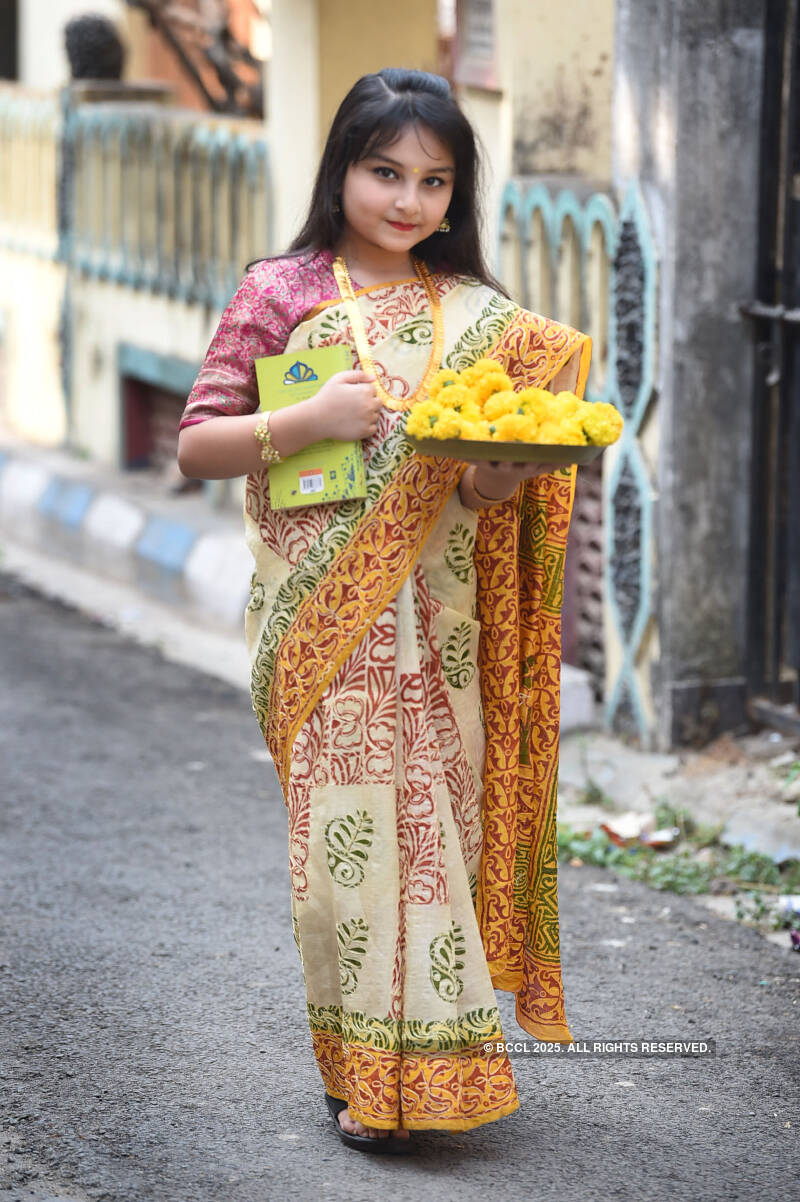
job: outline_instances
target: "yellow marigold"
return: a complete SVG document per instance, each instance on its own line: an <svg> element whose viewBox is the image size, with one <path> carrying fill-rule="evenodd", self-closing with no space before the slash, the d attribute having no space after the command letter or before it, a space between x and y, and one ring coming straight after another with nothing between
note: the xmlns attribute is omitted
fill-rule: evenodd
<svg viewBox="0 0 800 1202"><path fill-rule="evenodd" d="M574 413L570 415L562 418L559 424L561 435L558 441L566 445L585 445L588 440L584 432L582 416L578 413Z"/></svg>
<svg viewBox="0 0 800 1202"><path fill-rule="evenodd" d="M434 400L438 398L441 392L458 383L459 379L459 375L456 371L449 369L441 369L434 377L428 393L428 399Z"/></svg>
<svg viewBox="0 0 800 1202"><path fill-rule="evenodd" d="M518 395L510 390L499 391L490 396L483 406L483 413L486 420L493 421L505 414L515 413L519 408Z"/></svg>
<svg viewBox="0 0 800 1202"><path fill-rule="evenodd" d="M463 421L462 428L461 438L467 440L488 441L491 437L491 429L489 423L482 419L471 421Z"/></svg>
<svg viewBox="0 0 800 1202"><path fill-rule="evenodd" d="M547 390L532 387L523 390L517 394L519 405L523 412L534 417L539 421L549 419L551 412L552 395Z"/></svg>
<svg viewBox="0 0 800 1202"><path fill-rule="evenodd" d="M555 399L560 408L563 415L568 416L572 416L579 412L582 402L579 397L568 391L562 391L555 395Z"/></svg>
<svg viewBox="0 0 800 1202"><path fill-rule="evenodd" d="M430 436L439 439L460 439L464 421L460 415L453 410L443 409L438 419L431 429Z"/></svg>
<svg viewBox="0 0 800 1202"><path fill-rule="evenodd" d="M504 414L498 417L495 423L495 436L496 440L527 442L531 441L531 432L536 430L536 424L530 417L523 414L514 412Z"/></svg>
<svg viewBox="0 0 800 1202"><path fill-rule="evenodd" d="M437 402L444 408L462 412L466 406L475 407L473 392L459 381L442 389L436 398Z"/></svg>
<svg viewBox="0 0 800 1202"><path fill-rule="evenodd" d="M620 413L611 403L597 402L588 406L588 412L584 413L582 420L583 429L589 441L596 445L608 445L616 441L622 432L623 424L623 419Z"/></svg>
<svg viewBox="0 0 800 1202"><path fill-rule="evenodd" d="M407 433L413 437L422 438L428 438L432 436L433 426L437 423L442 412L442 408L438 401L429 399L415 404L411 409L408 416L406 427Z"/></svg>
<svg viewBox="0 0 800 1202"><path fill-rule="evenodd" d="M483 410L472 398L461 406L459 410L462 417L465 421L474 423L483 420Z"/></svg>
<svg viewBox="0 0 800 1202"><path fill-rule="evenodd" d="M498 372L500 369L496 361L486 358L480 358L460 373L461 382L471 387L478 383L482 378L488 374Z"/></svg>
<svg viewBox="0 0 800 1202"><path fill-rule="evenodd" d="M484 374L472 387L472 392L478 404L484 404L492 395L502 391L512 390L513 385L506 373L498 370Z"/></svg>
<svg viewBox="0 0 800 1202"><path fill-rule="evenodd" d="M543 445L558 444L562 443L562 426L556 421L551 419L541 423L538 430L537 437L537 441Z"/></svg>

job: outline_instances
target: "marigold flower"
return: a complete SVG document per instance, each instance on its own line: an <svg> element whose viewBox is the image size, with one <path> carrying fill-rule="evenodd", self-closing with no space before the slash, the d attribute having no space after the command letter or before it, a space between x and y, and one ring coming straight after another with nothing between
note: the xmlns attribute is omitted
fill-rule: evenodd
<svg viewBox="0 0 800 1202"><path fill-rule="evenodd" d="M553 399L552 395L543 389L533 388L527 388L516 394L519 404L523 412L533 416L539 421L549 418L551 410L550 403Z"/></svg>
<svg viewBox="0 0 800 1202"><path fill-rule="evenodd" d="M555 395L546 389L530 387L515 393L511 380L493 359L483 358L461 372L443 368L435 377L428 398L412 407L407 420L407 432L413 437L423 438L512 441L553 445L607 445L619 438L624 420L612 404L587 402L565 389Z"/></svg>
<svg viewBox="0 0 800 1202"><path fill-rule="evenodd" d="M413 437L422 438L428 438L432 436L432 429L439 419L442 409L438 401L430 399L416 403L409 412L406 427L407 433Z"/></svg>
<svg viewBox="0 0 800 1202"><path fill-rule="evenodd" d="M561 425L556 421L552 420L548 420L540 424L537 434L537 438L538 442L544 445L558 444L562 441L561 436Z"/></svg>
<svg viewBox="0 0 800 1202"><path fill-rule="evenodd" d="M493 421L505 414L515 413L519 408L518 395L511 390L499 391L490 396L483 406L483 413L486 420Z"/></svg>
<svg viewBox="0 0 800 1202"><path fill-rule="evenodd" d="M583 429L590 442L596 445L608 445L616 441L620 436L623 426L623 419L616 407L611 404L602 402L588 404L587 409L582 418Z"/></svg>
<svg viewBox="0 0 800 1202"><path fill-rule="evenodd" d="M430 436L439 439L457 439L461 437L464 421L458 412L448 409L444 409L431 429Z"/></svg>
<svg viewBox="0 0 800 1202"><path fill-rule="evenodd" d="M501 370L497 362L488 358L480 358L460 373L460 380L469 387L472 387L488 374L497 372Z"/></svg>
<svg viewBox="0 0 800 1202"><path fill-rule="evenodd" d="M463 421L461 439L481 441L488 441L491 437L491 431L489 423L482 419L471 421Z"/></svg>
<svg viewBox="0 0 800 1202"><path fill-rule="evenodd" d="M455 371L451 369L441 369L434 377L428 393L428 399L437 399L443 391L457 383L459 379L459 374Z"/></svg>
<svg viewBox="0 0 800 1202"><path fill-rule="evenodd" d="M465 406L476 408L473 391L460 382L456 382L443 388L435 399L442 407L462 412Z"/></svg>
<svg viewBox="0 0 800 1202"><path fill-rule="evenodd" d="M495 423L495 438L504 441L512 441L527 442L532 441L531 432L536 430L536 422L532 423L531 418L523 414L514 412L504 414L498 417Z"/></svg>
<svg viewBox="0 0 800 1202"><path fill-rule="evenodd" d="M512 382L505 372L497 370L484 374L472 387L472 391L478 404L483 404L494 394L504 391L513 390Z"/></svg>
<svg viewBox="0 0 800 1202"><path fill-rule="evenodd" d="M588 440L585 434L581 415L578 413L574 413L570 416L563 417L559 425L561 432L561 436L558 441L566 445L585 445Z"/></svg>
<svg viewBox="0 0 800 1202"><path fill-rule="evenodd" d="M555 395L555 401L559 404L561 411L564 416L572 416L579 412L583 403L579 397L568 391L563 391Z"/></svg>

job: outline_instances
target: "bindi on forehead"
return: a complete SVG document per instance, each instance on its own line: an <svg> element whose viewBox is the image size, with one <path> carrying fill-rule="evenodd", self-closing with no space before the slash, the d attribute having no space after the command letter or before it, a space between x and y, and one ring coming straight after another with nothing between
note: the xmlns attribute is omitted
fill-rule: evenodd
<svg viewBox="0 0 800 1202"><path fill-rule="evenodd" d="M375 154L369 156L370 159L384 163L396 168L409 170L414 174L418 174L422 172L445 173L454 173L455 169L452 165L438 164L433 160L428 164L423 167L417 166L410 166L400 161L377 151Z"/></svg>

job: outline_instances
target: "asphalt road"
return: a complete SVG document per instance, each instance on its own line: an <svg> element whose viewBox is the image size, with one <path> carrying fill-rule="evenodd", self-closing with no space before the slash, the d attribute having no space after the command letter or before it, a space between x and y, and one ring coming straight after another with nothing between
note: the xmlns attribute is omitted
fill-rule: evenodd
<svg viewBox="0 0 800 1202"><path fill-rule="evenodd" d="M200 672L186 671L0 576L0 836L2 852L0 1019L2 1026L0 1200L106 1199L123 1202L260 1202L277 1195L290 1199L479 1198L680 1200L785 1199L798 1196L800 958L684 899L588 868L562 868L559 887L568 1021L577 1040L716 1039L716 1056L676 1058L521 1055L513 1060L522 1106L515 1115L463 1135L414 1133L415 1157L371 1158L342 1147L330 1127L304 1014L302 975L291 933L284 807L246 696ZM498 995L507 1037L520 1037L508 994Z"/></svg>

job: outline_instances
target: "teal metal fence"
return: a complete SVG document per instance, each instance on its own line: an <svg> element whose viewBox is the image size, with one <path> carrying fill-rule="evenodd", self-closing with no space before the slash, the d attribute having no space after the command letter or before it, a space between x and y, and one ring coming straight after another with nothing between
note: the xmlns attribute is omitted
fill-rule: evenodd
<svg viewBox="0 0 800 1202"><path fill-rule="evenodd" d="M620 444L605 454L602 487L602 596L619 651L605 671L604 710L607 724L650 741L653 723L643 694L642 675L646 635L653 616L654 533L653 528L654 484L641 442L654 394L656 345L656 251L642 194L635 183L628 188L619 203L609 194L552 187L539 180L516 179L508 182L501 198L496 251L498 271L509 289L527 306L589 333L593 340L593 362L587 390L589 400L613 402L627 421Z"/></svg>
<svg viewBox="0 0 800 1202"><path fill-rule="evenodd" d="M262 125L182 112L159 105L100 103L67 110L64 147L73 172L67 188L72 215L65 223L62 253L83 275L219 308L228 302L248 261L267 254L271 245L271 195L268 148Z"/></svg>
<svg viewBox="0 0 800 1202"><path fill-rule="evenodd" d="M62 124L57 96L32 93L17 86L0 84L0 247L43 258L56 258L58 246L57 223L57 187L60 139Z"/></svg>

